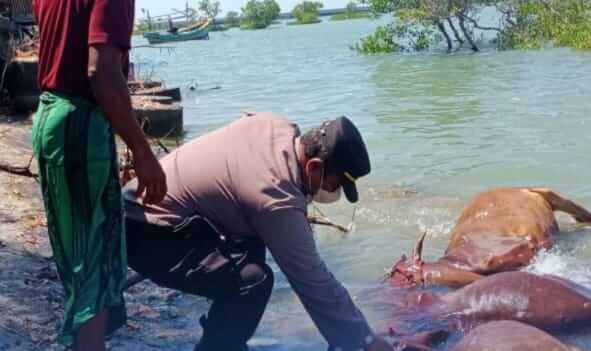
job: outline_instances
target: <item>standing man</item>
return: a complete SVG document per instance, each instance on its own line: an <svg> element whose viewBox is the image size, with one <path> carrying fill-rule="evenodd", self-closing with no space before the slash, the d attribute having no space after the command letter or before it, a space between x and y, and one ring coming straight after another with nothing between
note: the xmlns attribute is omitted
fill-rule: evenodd
<svg viewBox="0 0 591 351"><path fill-rule="evenodd" d="M307 204L311 199L336 200L342 189L350 203L359 200L355 181L370 172L370 160L360 133L350 120L343 117L327 122L301 136L297 126L277 115L263 113L250 115L185 144L161 160L168 182L168 192L163 201L156 205L145 205L135 196L138 182L132 181L124 189L127 213L128 257L131 268L159 285L206 297L214 301L207 315L201 318L203 336L195 351L245 351L260 321L272 291L274 273L264 260L267 247L312 319L333 350L392 351L387 342L376 336L346 290L334 277L318 253L311 228L307 220Z"/></svg>
<svg viewBox="0 0 591 351"><path fill-rule="evenodd" d="M34 0L34 9L40 32L39 84L43 92L33 126L33 148L39 163L40 178L53 254L65 292L65 317L59 341L77 351L105 350L104 337L124 324L126 317L122 289L127 267L125 236L123 232L121 191L118 178L118 164L113 131L120 135L133 152L139 181L138 196L146 203L158 203L166 193L165 175L150 148L132 111L125 75L128 51L130 47L134 13L134 0Z"/></svg>

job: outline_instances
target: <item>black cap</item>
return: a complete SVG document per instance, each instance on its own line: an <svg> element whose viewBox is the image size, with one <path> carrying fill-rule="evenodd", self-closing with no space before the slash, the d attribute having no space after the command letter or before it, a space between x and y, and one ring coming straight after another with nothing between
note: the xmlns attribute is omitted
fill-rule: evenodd
<svg viewBox="0 0 591 351"><path fill-rule="evenodd" d="M357 179L370 173L371 169L370 160L365 144L359 131L355 126L348 118L343 116L336 119L326 122L319 128L322 136L320 139L324 147L326 153L324 158L330 166L331 171L335 172L343 178L343 190L349 202L354 203L358 201L358 192L355 183Z"/></svg>

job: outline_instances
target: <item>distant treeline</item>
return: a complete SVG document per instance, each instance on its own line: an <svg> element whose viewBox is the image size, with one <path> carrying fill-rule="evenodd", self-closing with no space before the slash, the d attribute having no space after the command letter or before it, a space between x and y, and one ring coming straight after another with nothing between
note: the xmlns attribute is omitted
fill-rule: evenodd
<svg viewBox="0 0 591 351"><path fill-rule="evenodd" d="M343 20L372 17L368 5L359 6L354 2L350 2L346 8L328 9L322 9L322 3L317 1L303 1L294 7L291 12L282 12L279 4L274 0L249 0L241 9L241 13L233 11L228 12L225 17L217 17L221 11L219 1L205 0L199 0L199 10L204 16L215 18L209 30L223 30L235 27L243 29L264 29L278 19L296 19L289 24L304 24L320 22L319 16L332 16L330 20ZM139 22L135 29L136 35L149 31L165 30L170 28L171 21L165 16L160 16L158 21L150 20L148 12L148 18ZM180 27L192 24L196 19L176 21L173 26Z"/></svg>

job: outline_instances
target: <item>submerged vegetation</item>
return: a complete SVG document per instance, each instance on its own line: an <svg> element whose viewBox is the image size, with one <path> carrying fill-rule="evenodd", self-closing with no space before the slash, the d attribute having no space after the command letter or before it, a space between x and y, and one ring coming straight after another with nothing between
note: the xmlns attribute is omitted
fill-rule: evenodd
<svg viewBox="0 0 591 351"><path fill-rule="evenodd" d="M466 46L474 51L478 51L486 33L493 33L488 35L499 49L525 49L538 48L547 45L585 49L591 48L591 0L370 0L370 7L374 13L392 13L395 17L394 22L386 26L382 26L372 35L363 39L355 46L356 50L366 53L422 51L440 45L445 45L449 51ZM495 9L499 22L492 24L485 23L479 16L485 8Z"/></svg>
<svg viewBox="0 0 591 351"><path fill-rule="evenodd" d="M319 15L318 10L323 7L323 3L316 1L303 1L295 6L291 13L295 17L295 21L287 23L291 25L294 24L312 24L321 22Z"/></svg>
<svg viewBox="0 0 591 351"><path fill-rule="evenodd" d="M133 33L135 35L139 35L150 31L149 24L145 22L140 22L134 26Z"/></svg>
<svg viewBox="0 0 591 351"><path fill-rule="evenodd" d="M198 9L209 18L213 18L215 22L215 19L221 11L220 5L220 1L204 0L200 0L198 3Z"/></svg>
<svg viewBox="0 0 591 351"><path fill-rule="evenodd" d="M279 15L281 10L279 4L274 0L249 0L242 9L242 15L240 21L240 29L262 29L268 27Z"/></svg>
<svg viewBox="0 0 591 351"><path fill-rule="evenodd" d="M198 10L202 13L208 18L212 18L212 21L208 28L209 31L223 31L229 29L229 27L222 25L216 21L217 15L221 12L220 1L206 0L198 0Z"/></svg>
<svg viewBox="0 0 591 351"><path fill-rule="evenodd" d="M355 19L359 19L368 18L372 17L370 13L366 11L361 11L358 7L356 2L351 1L347 5L344 13L334 15L329 19L332 21L339 21Z"/></svg>
<svg viewBox="0 0 591 351"><path fill-rule="evenodd" d="M518 8L515 24L499 34L499 44L501 48L539 48L548 43L560 47L570 47L580 49L591 49L591 0L556 0L552 1L529 1Z"/></svg>
<svg viewBox="0 0 591 351"><path fill-rule="evenodd" d="M392 29L390 24L386 26L379 26L373 34L365 38L362 38L360 42L351 47L359 52L366 53L399 52L402 48L394 41L394 37L392 34Z"/></svg>

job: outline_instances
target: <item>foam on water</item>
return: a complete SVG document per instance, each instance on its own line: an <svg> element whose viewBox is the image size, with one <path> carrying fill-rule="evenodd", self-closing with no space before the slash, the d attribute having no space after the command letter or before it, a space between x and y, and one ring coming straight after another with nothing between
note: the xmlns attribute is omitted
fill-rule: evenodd
<svg viewBox="0 0 591 351"><path fill-rule="evenodd" d="M362 207L357 210L357 219L369 222L374 225L395 225L401 227L408 227L420 233L427 232L430 237L437 238L448 235L455 223L455 213L448 208L444 208L431 205L427 203L418 202L415 200L408 200L401 203L383 204L379 207Z"/></svg>
<svg viewBox="0 0 591 351"><path fill-rule="evenodd" d="M419 228L420 232L427 232L430 237L437 238L448 235L455 223L455 220L449 218L449 211L440 209L421 208L416 211L416 215L412 219Z"/></svg>
<svg viewBox="0 0 591 351"><path fill-rule="evenodd" d="M568 251L560 247L556 246L549 250L543 250L538 253L531 264L523 270L536 274L549 274L554 275L571 280L588 288L591 288L591 267L582 263L576 254L579 250L583 250L584 246L574 251Z"/></svg>

